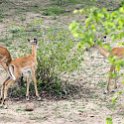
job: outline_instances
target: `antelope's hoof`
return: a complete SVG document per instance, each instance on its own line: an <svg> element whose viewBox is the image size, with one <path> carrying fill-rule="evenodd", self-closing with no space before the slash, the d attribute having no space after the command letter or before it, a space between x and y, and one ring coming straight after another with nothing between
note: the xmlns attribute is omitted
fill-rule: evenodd
<svg viewBox="0 0 124 124"><path fill-rule="evenodd" d="M4 105L3 108L6 109L9 107L6 105Z"/></svg>
<svg viewBox="0 0 124 124"><path fill-rule="evenodd" d="M110 92L113 93L114 93L118 90L115 89Z"/></svg>
<svg viewBox="0 0 124 124"><path fill-rule="evenodd" d="M9 107L6 105L0 104L0 108L7 109Z"/></svg>
<svg viewBox="0 0 124 124"><path fill-rule="evenodd" d="M0 104L0 108L4 108L4 105L2 104Z"/></svg>
<svg viewBox="0 0 124 124"><path fill-rule="evenodd" d="M0 105L2 102L2 98L0 98Z"/></svg>
<svg viewBox="0 0 124 124"><path fill-rule="evenodd" d="M9 107L5 104L0 104L0 108L8 109L7 108Z"/></svg>
<svg viewBox="0 0 124 124"><path fill-rule="evenodd" d="M110 91L106 90L102 93L105 94L109 94L109 92Z"/></svg>
<svg viewBox="0 0 124 124"><path fill-rule="evenodd" d="M42 100L40 96L38 98L37 96L37 101L41 101Z"/></svg>
<svg viewBox="0 0 124 124"><path fill-rule="evenodd" d="M28 95L27 97L26 95L26 100L29 101L30 100Z"/></svg>

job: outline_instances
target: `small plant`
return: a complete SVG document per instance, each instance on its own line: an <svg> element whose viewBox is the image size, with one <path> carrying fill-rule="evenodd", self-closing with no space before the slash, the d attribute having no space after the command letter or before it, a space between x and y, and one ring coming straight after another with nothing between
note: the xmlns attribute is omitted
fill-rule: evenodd
<svg viewBox="0 0 124 124"><path fill-rule="evenodd" d="M10 33L14 33L13 34L23 31L24 31L24 27L18 26L13 25L13 26L9 28Z"/></svg>
<svg viewBox="0 0 124 124"><path fill-rule="evenodd" d="M58 6L53 6L51 7L46 8L48 9L44 9L43 14L44 15L48 16L59 15L64 13L64 9Z"/></svg>
<svg viewBox="0 0 124 124"><path fill-rule="evenodd" d="M106 120L106 124L113 124L112 117L107 117Z"/></svg>

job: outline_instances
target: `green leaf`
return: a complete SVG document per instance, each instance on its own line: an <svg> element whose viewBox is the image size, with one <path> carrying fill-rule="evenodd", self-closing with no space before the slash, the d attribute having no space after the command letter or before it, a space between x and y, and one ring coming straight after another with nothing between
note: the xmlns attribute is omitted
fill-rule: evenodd
<svg viewBox="0 0 124 124"><path fill-rule="evenodd" d="M106 124L113 124L112 117L107 117L106 120Z"/></svg>
<svg viewBox="0 0 124 124"><path fill-rule="evenodd" d="M116 104L117 103L118 95L114 95L112 98L112 104Z"/></svg>
<svg viewBox="0 0 124 124"><path fill-rule="evenodd" d="M124 13L124 7L120 7L122 8L119 8L119 12Z"/></svg>

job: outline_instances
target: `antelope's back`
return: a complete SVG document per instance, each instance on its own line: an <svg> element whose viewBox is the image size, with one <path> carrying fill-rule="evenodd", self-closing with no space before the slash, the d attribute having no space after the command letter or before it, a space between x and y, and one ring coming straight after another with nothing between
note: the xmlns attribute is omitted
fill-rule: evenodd
<svg viewBox="0 0 124 124"><path fill-rule="evenodd" d="M4 58L5 58L6 62L9 63L10 63L12 59L10 53L6 47L0 46L0 60Z"/></svg>
<svg viewBox="0 0 124 124"><path fill-rule="evenodd" d="M124 47L116 47L112 49L112 54L116 56L122 58L120 57L124 57Z"/></svg>

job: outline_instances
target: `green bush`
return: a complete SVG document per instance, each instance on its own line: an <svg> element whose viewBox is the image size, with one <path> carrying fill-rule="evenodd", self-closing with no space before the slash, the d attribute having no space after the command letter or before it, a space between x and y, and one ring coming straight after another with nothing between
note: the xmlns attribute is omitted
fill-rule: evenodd
<svg viewBox="0 0 124 124"><path fill-rule="evenodd" d="M44 15L51 16L55 15L59 15L63 13L64 13L64 9L58 6L52 6L54 7L49 7L46 9L44 9L43 14Z"/></svg>
<svg viewBox="0 0 124 124"><path fill-rule="evenodd" d="M62 85L62 81L60 77L60 74L64 72L71 72L77 69L80 64L79 64L81 61L80 51L76 50L75 52L74 49L73 49L76 44L74 41L69 38L69 34L65 29L63 32L63 29L59 29L55 34L55 31L53 36L53 33L52 35L53 31L51 32L49 31L47 35L49 40L47 41L40 40L38 54L38 60L37 77L42 91L43 89L49 91L50 93L59 95L63 92Z"/></svg>

